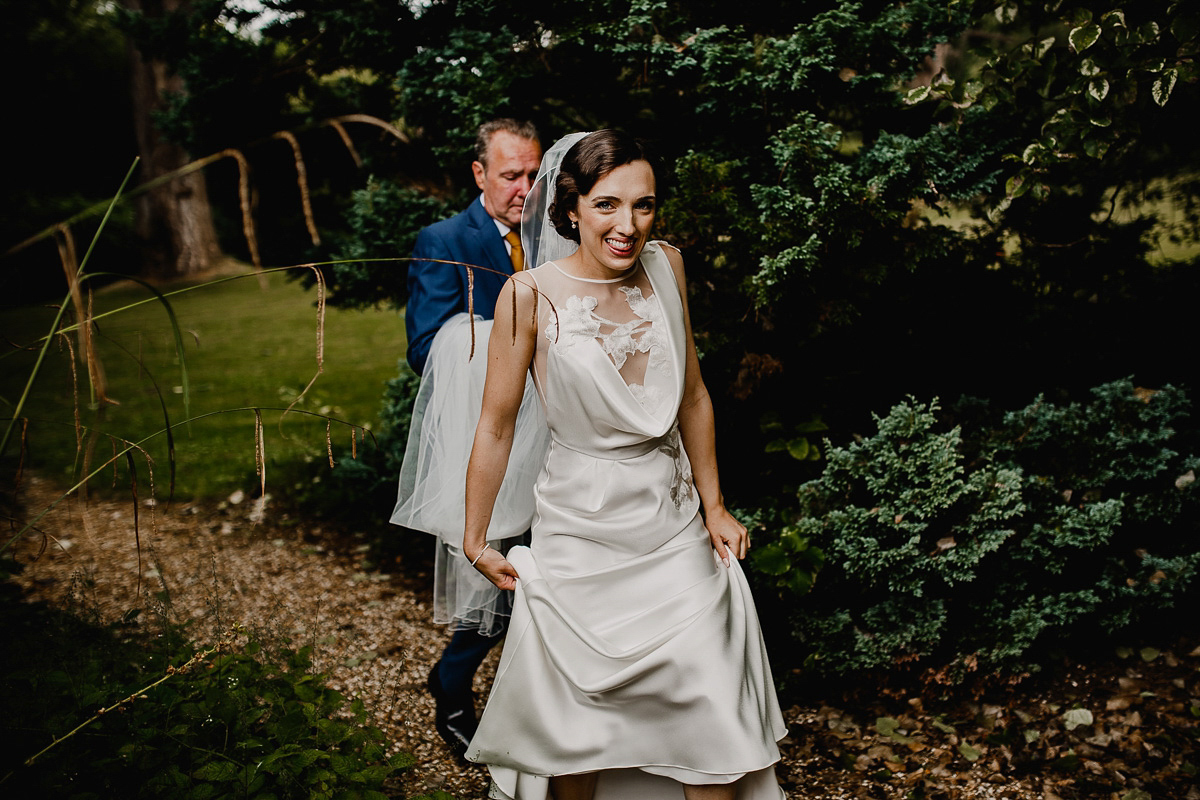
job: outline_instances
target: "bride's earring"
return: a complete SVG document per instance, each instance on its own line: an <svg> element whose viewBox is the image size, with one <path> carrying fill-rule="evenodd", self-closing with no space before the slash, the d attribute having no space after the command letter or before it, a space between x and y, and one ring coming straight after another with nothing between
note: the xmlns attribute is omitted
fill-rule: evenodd
<svg viewBox="0 0 1200 800"><path fill-rule="evenodd" d="M576 221L572 221L571 226L573 230L576 229L577 229L577 223Z"/></svg>

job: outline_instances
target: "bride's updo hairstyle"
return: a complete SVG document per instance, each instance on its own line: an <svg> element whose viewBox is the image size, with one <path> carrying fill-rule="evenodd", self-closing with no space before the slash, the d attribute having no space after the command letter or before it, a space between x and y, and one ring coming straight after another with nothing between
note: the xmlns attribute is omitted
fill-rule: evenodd
<svg viewBox="0 0 1200 800"><path fill-rule="evenodd" d="M577 141L564 155L556 181L554 201L548 209L548 216L556 231L562 236L576 243L580 242L579 231L573 228L568 213L576 210L580 196L588 194L598 181L618 167L643 159L650 164L655 177L656 184L660 183L658 166L643 142L626 133L608 128L590 134Z"/></svg>

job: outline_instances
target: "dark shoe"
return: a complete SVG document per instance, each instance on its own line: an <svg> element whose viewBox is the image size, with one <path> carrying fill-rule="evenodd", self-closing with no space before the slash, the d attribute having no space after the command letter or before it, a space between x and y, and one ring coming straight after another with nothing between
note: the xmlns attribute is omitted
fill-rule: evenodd
<svg viewBox="0 0 1200 800"><path fill-rule="evenodd" d="M477 721L474 708L473 696L469 694L464 698L452 698L445 691L438 676L441 661L434 665L428 676L427 685L436 705L435 720L435 728L457 758L462 759L477 728Z"/></svg>

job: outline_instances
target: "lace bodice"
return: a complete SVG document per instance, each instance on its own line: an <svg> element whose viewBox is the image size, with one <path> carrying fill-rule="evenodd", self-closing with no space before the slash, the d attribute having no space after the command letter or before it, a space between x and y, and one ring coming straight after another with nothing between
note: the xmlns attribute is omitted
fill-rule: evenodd
<svg viewBox="0 0 1200 800"><path fill-rule="evenodd" d="M662 392L655 387L647 387L645 377L646 370L655 370L663 379L670 376L671 366L667 351L668 344L662 326L662 310L656 294L646 298L639 286L619 287L634 318L624 321L615 321L597 313L598 301L594 296L571 295L556 317L551 317L544 331L545 338L561 354L587 340L595 340L620 374L639 403L649 411L654 412L663 399ZM638 364L629 364L631 357L637 360Z"/></svg>

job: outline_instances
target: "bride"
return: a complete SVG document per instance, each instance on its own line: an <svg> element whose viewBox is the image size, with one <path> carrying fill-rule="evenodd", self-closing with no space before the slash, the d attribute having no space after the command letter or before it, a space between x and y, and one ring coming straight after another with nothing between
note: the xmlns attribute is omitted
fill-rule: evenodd
<svg viewBox="0 0 1200 800"><path fill-rule="evenodd" d="M483 408L467 470L464 553L498 587L516 592L511 625L491 694L467 758L488 765L493 779L490 797L512 800L599 800L670 798L686 800L778 800L784 796L774 775L778 740L785 734L754 605L738 561L749 547L747 531L724 507L717 471L712 403L700 373L688 315L683 263L679 250L648 239L657 209L657 174L641 143L624 133L608 130L566 137L547 152L521 228L526 252L537 268L516 274L501 294L490 339ZM500 555L484 538L512 444L515 419L530 370L543 406L552 441L536 484L531 544Z"/></svg>

